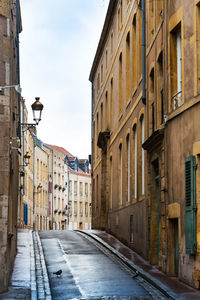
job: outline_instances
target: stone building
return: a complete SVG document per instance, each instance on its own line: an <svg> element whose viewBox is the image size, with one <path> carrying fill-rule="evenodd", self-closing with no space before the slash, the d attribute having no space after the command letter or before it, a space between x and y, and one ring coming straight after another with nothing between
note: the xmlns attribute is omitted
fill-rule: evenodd
<svg viewBox="0 0 200 300"><path fill-rule="evenodd" d="M20 108L20 96L14 88L7 87L1 90L0 95L0 263L1 267L0 278L0 293L7 289L9 277L11 272L16 252L16 243L17 235L16 231L17 225L17 206L18 184L18 158L19 154L18 149L20 145L20 129L19 120L20 116L19 112ZM19 0L10 1L6 0L1 0L0 3L0 86L11 86L20 84L19 71L19 34L22 30Z"/></svg>
<svg viewBox="0 0 200 300"><path fill-rule="evenodd" d="M79 159L75 157L71 156L66 156L66 162L68 165L68 180L69 184L68 188L68 198L69 220L69 230L73 230L82 229L86 230L91 229L91 218L92 214L91 205L91 176L89 168L89 163L87 159Z"/></svg>
<svg viewBox="0 0 200 300"><path fill-rule="evenodd" d="M52 204L50 217L52 224L52 229L61 230L70 229L68 230L79 229L91 229L91 177L89 169L89 164L88 160L84 159L79 160L62 147L46 144L46 146L51 150L50 173L54 175L49 179L51 188L50 191L50 201Z"/></svg>
<svg viewBox="0 0 200 300"><path fill-rule="evenodd" d="M146 9L146 78L147 98L146 113L147 117L146 138L143 146L147 153L148 175L146 185L148 200L149 257L150 262L159 266L159 268L170 276L175 276L195 287L200 288L200 241L199 237L200 227L199 163L200 151L200 134L199 130L200 108L200 1L176 1L157 1L147 2Z"/></svg>
<svg viewBox="0 0 200 300"><path fill-rule="evenodd" d="M114 1L110 0L109 6L101 36L92 67L90 75L90 80L92 84L93 97L92 102L93 154L92 152L93 170L93 182L92 227L97 228L105 229L111 232L145 257L148 257L147 236L147 223L146 180L145 176L146 172L145 155L142 145L145 139L145 125L146 119L145 106L142 99L142 19L141 5L139 1Z"/></svg>
<svg viewBox="0 0 200 300"><path fill-rule="evenodd" d="M93 134L92 138L93 188L93 215L92 224L94 228L103 228L111 232L170 276L174 276L196 288L200 288L200 241L199 237L200 227L200 196L199 191L200 135L199 131L200 107L200 0L188 1L177 0L163 1L120 1L111 0L108 9L102 33L89 77L92 83L92 124Z"/></svg>
<svg viewBox="0 0 200 300"><path fill-rule="evenodd" d="M64 148L53 145L46 144L50 152L49 179L50 188L49 193L50 197L49 199L50 207L50 211L49 213L50 217L51 229L58 230L63 230L67 229L67 207L68 201L67 194L68 172L68 168L65 162L65 157L68 152Z"/></svg>

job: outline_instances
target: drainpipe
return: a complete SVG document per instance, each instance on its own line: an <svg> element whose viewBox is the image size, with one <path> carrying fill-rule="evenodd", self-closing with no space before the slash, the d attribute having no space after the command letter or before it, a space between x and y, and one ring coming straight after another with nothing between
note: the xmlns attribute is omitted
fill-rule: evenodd
<svg viewBox="0 0 200 300"><path fill-rule="evenodd" d="M18 81L19 87L20 85L20 64L19 47L19 30L20 32L19 23L19 0L16 0L16 6L17 22L17 67ZM18 134L20 141L20 148L21 146L21 108L20 104L21 92L18 92L18 124Z"/></svg>
<svg viewBox="0 0 200 300"><path fill-rule="evenodd" d="M54 187L53 189L53 184L54 180L53 182L54 175L53 170L53 166L54 160L53 162L54 157L53 150L52 148L52 231L53 229L53 211L54 207L53 198L53 193Z"/></svg>
<svg viewBox="0 0 200 300"><path fill-rule="evenodd" d="M23 171L25 170L24 161L24 157L25 153L24 148L24 131L25 133L24 129L24 125L23 124L23 128L22 132L23 134L22 139L23 137L22 153L23 157L22 155L23 159L22 158L23 165ZM22 119L23 117L23 123L25 123L25 112L24 103L24 99L22 100L23 110L23 114ZM25 176L23 176L23 195L25 195Z"/></svg>
<svg viewBox="0 0 200 300"><path fill-rule="evenodd" d="M48 203L47 204L48 208L47 219L48 217L47 221L49 218L49 154L47 157L47 199ZM49 228L49 221L48 223L48 227L46 228Z"/></svg>
<svg viewBox="0 0 200 300"><path fill-rule="evenodd" d="M35 222L35 149L36 145L34 140L33 149L33 218ZM36 230L36 222L35 224L35 228L32 228Z"/></svg>
<svg viewBox="0 0 200 300"><path fill-rule="evenodd" d="M143 104L146 104L146 33L145 29L146 25L145 14L145 0L141 0L141 2L142 8L141 6L142 12L142 100Z"/></svg>
<svg viewBox="0 0 200 300"><path fill-rule="evenodd" d="M91 102L91 177L93 177L93 85L92 83L91 92L92 97Z"/></svg>

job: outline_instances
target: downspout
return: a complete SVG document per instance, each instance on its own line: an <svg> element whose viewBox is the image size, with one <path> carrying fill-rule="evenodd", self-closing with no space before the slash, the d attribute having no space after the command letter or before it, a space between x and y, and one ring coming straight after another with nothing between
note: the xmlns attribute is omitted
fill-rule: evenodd
<svg viewBox="0 0 200 300"><path fill-rule="evenodd" d="M94 103L93 105L94 95L93 84L92 82L91 93L91 98L92 96L91 103L91 183L92 187L91 196L91 209L94 209L92 208L93 198L93 189L94 191L93 186L93 148L94 144L93 135L93 119ZM91 220L91 227L93 227L92 224L92 217Z"/></svg>
<svg viewBox="0 0 200 300"><path fill-rule="evenodd" d="M35 222L35 147L36 145L34 140L33 149L33 218ZM35 229L34 227L33 230L37 230L36 229L36 224L34 225Z"/></svg>
<svg viewBox="0 0 200 300"><path fill-rule="evenodd" d="M69 195L70 191L69 178L69 165L68 167L68 225L69 227L69 219L70 215L69 206ZM71 208L72 210L72 207ZM69 229L70 228L68 228L68 229Z"/></svg>
<svg viewBox="0 0 200 300"><path fill-rule="evenodd" d="M54 207L53 198L53 189L54 191L53 186L53 180L54 176L53 169L53 162L54 164L53 160L54 158L53 149L51 150L52 152L52 213L51 211L52 215L52 231L53 229L53 211Z"/></svg>
<svg viewBox="0 0 200 300"><path fill-rule="evenodd" d="M23 171L25 171L24 160L25 151L24 150L24 131L25 133L24 129L24 125L23 126L22 134L23 133L22 139L23 138L22 152L23 158L22 156L23 167ZM23 117L23 123L25 123L25 114L24 103L24 99L22 99L23 110L23 114L22 119ZM23 195L25 195L25 176L23 176Z"/></svg>
<svg viewBox="0 0 200 300"><path fill-rule="evenodd" d="M19 0L16 0L16 6L17 22L17 67L18 83L20 87L20 64L19 41L19 33L20 29L19 22ZM21 92L18 92L18 124L18 134L20 141L20 148L21 146L21 105L20 107Z"/></svg>
<svg viewBox="0 0 200 300"><path fill-rule="evenodd" d="M48 182L47 189L47 198L48 204L47 202L48 210L47 217L49 217L49 154L47 157L47 184ZM48 222L48 227L46 228L49 228L49 224Z"/></svg>
<svg viewBox="0 0 200 300"><path fill-rule="evenodd" d="M93 177L93 84L92 82L91 93L92 98L91 101L91 177Z"/></svg>
<svg viewBox="0 0 200 300"><path fill-rule="evenodd" d="M142 101L146 106L146 32L145 27L146 27L145 10L145 0L141 0L142 8L141 6L142 14Z"/></svg>

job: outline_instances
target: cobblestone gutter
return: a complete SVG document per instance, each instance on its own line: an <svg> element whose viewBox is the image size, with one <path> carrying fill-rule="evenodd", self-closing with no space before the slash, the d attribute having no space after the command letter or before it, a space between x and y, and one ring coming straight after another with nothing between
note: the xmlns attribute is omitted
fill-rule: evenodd
<svg viewBox="0 0 200 300"><path fill-rule="evenodd" d="M38 233L39 232L33 232L33 253L34 251L33 258L31 253L31 262L35 257L35 271L34 270L34 266L31 270L31 275L35 276L34 275L34 272L35 272L36 283L36 287L33 281L33 289L31 295L31 299L33 300L37 299L40 300L47 299L45 300L50 300L52 299L51 294L47 272L43 251Z"/></svg>

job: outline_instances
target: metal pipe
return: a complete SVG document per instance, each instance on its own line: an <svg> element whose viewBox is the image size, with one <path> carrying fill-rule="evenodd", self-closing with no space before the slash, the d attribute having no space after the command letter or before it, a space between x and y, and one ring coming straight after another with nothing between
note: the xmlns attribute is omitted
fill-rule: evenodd
<svg viewBox="0 0 200 300"><path fill-rule="evenodd" d="M93 137L93 92L94 94L93 89L93 85L92 83L91 89L91 93L92 97L91 102L91 177L93 177L93 142L94 144Z"/></svg>
<svg viewBox="0 0 200 300"><path fill-rule="evenodd" d="M145 0L143 0L141 1L142 7L141 6L142 12L142 100L143 104L146 104L146 33L145 26L146 28L145 11Z"/></svg>
<svg viewBox="0 0 200 300"><path fill-rule="evenodd" d="M19 24L19 0L16 0L16 7L17 23L17 66L18 82L19 87L20 85L20 65L19 42L19 33L20 29ZM21 93L19 90L18 95L18 122L19 120L18 127L18 134L20 141L20 148L21 146L21 108L20 101L21 97Z"/></svg>
<svg viewBox="0 0 200 300"><path fill-rule="evenodd" d="M53 170L53 160L54 158L53 149L50 151L52 151L52 231L53 229L53 211L54 207L53 198L53 189L54 191L53 186L53 180L54 176L53 175L54 175Z"/></svg>

